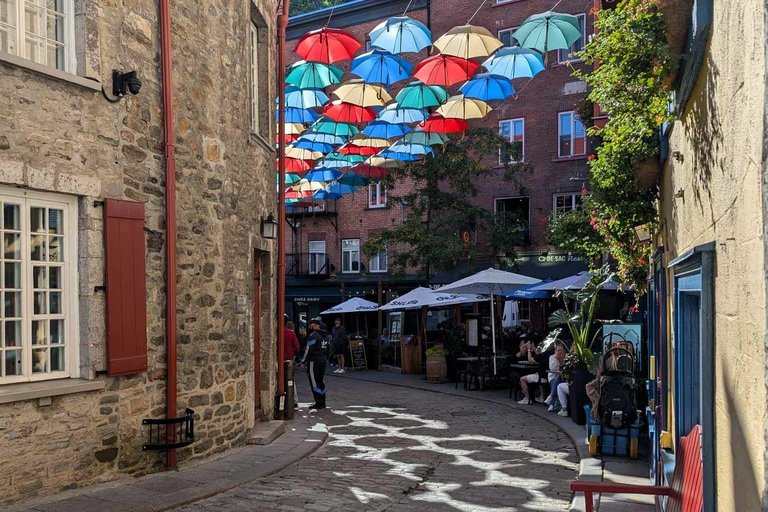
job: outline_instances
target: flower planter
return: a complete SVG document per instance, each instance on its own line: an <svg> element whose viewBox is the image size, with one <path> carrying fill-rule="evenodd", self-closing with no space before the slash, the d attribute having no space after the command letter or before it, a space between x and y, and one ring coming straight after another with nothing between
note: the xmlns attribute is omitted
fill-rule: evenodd
<svg viewBox="0 0 768 512"><path fill-rule="evenodd" d="M446 382L447 371L446 356L444 355L433 355L435 354L427 356L426 372L427 374L427 381L433 383L442 383Z"/></svg>

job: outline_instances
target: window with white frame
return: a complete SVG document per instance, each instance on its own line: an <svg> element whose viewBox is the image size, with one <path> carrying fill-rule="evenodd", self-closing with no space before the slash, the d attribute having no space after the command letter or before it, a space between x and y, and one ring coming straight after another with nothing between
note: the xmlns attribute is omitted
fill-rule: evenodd
<svg viewBox="0 0 768 512"><path fill-rule="evenodd" d="M356 273L360 271L360 243L359 239L344 239L342 242L342 273Z"/></svg>
<svg viewBox="0 0 768 512"><path fill-rule="evenodd" d="M368 204L369 208L381 208L386 206L386 196L387 194L385 186L380 182L373 182L369 184Z"/></svg>
<svg viewBox="0 0 768 512"><path fill-rule="evenodd" d="M311 241L308 243L309 255L309 274L320 274L326 272L326 245L325 241Z"/></svg>
<svg viewBox="0 0 768 512"><path fill-rule="evenodd" d="M516 31L518 27L513 27L515 28L506 29L498 31L498 39L503 43L505 47L510 47L519 45L519 42L514 38L512 34Z"/></svg>
<svg viewBox="0 0 768 512"><path fill-rule="evenodd" d="M74 0L0 0L0 52L6 53L30 60L36 63L70 73L75 73L76 69L74 41Z"/></svg>
<svg viewBox="0 0 768 512"><path fill-rule="evenodd" d="M0 384L61 378L76 376L78 367L77 354L76 220L77 206L74 198L0 188L0 225L3 245L0 284L2 299L0 310Z"/></svg>
<svg viewBox="0 0 768 512"><path fill-rule="evenodd" d="M531 302L527 300L517 301L518 305L518 321L523 322L530 322L531 310L530 303Z"/></svg>
<svg viewBox="0 0 768 512"><path fill-rule="evenodd" d="M507 157L509 162L524 161L524 118L510 120L500 121L499 125L500 133L504 138L512 144L513 148L512 154ZM500 165L504 160L504 155L500 154L499 159Z"/></svg>
<svg viewBox="0 0 768 512"><path fill-rule="evenodd" d="M559 142L558 153L560 157L566 157L582 155L586 154L586 131L584 126L574 112L562 112L558 114L559 136Z"/></svg>
<svg viewBox="0 0 768 512"><path fill-rule="evenodd" d="M251 130L254 134L259 132L259 118L260 114L259 109L259 72L258 74L259 65L258 50L259 52L258 37L258 28L255 23L250 22L250 46L251 60L250 58L251 72L250 82L251 90Z"/></svg>
<svg viewBox="0 0 768 512"><path fill-rule="evenodd" d="M581 208L582 202L582 195L579 193L570 193L568 194L555 194L553 198L553 217L556 218L561 215L579 208Z"/></svg>
<svg viewBox="0 0 768 512"><path fill-rule="evenodd" d="M576 61L581 60L576 56L576 52L581 51L583 48L585 43L586 25L586 17L583 13L577 16L579 22L581 37L574 42L569 49L565 50L561 49L558 50L558 63L564 63L568 61Z"/></svg>
<svg viewBox="0 0 768 512"><path fill-rule="evenodd" d="M386 272L388 269L387 248L383 247L380 251L371 257L369 264L369 268L370 272Z"/></svg>

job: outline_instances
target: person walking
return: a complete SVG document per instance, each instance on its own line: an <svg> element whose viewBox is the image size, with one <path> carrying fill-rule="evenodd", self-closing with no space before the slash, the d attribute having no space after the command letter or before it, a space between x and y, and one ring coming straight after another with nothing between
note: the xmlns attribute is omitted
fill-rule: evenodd
<svg viewBox="0 0 768 512"><path fill-rule="evenodd" d="M295 325L290 320L285 323L284 332L284 359L286 360L295 361L300 349L300 346L298 338L295 332ZM294 401L294 410L299 410L298 403L298 394L295 382L293 387Z"/></svg>
<svg viewBox="0 0 768 512"><path fill-rule="evenodd" d="M333 343L335 351L338 367L333 373L345 373L344 366L345 368L345 355L347 348L347 340L345 327L342 325L340 317L335 319L335 324L332 331Z"/></svg>
<svg viewBox="0 0 768 512"><path fill-rule="evenodd" d="M301 361L303 363L308 363L307 371L310 384L314 398L314 402L309 409L326 409L326 387L324 381L324 376L327 359L328 337L328 333L322 328L324 326L319 318L314 318L309 322L308 327L311 331L307 340L307 345Z"/></svg>

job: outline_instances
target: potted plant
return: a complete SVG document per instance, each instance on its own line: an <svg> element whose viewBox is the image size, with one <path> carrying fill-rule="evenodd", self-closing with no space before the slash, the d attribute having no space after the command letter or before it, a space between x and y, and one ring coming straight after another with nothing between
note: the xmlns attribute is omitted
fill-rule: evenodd
<svg viewBox="0 0 768 512"><path fill-rule="evenodd" d="M447 379L447 370L446 359L447 351L441 346L436 346L426 350L427 362L426 366L427 374L427 381L434 383L444 383Z"/></svg>
<svg viewBox="0 0 768 512"><path fill-rule="evenodd" d="M568 375L571 417L576 424L582 425L586 423L584 405L590 404L586 391L586 384L595 378L591 371L594 365L593 345L601 332L592 328L594 314L597 308L599 291L609 282L614 280L614 274L607 265L594 274L593 278L580 290L559 290L554 294L563 298L564 308L556 311L549 317L548 325L552 328L564 325L568 328L573 340L571 350L563 366L564 375Z"/></svg>

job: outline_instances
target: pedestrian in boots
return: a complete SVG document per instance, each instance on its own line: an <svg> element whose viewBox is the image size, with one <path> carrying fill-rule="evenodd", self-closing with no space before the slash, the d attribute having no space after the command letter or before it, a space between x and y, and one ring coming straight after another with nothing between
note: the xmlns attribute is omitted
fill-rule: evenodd
<svg viewBox="0 0 768 512"><path fill-rule="evenodd" d="M333 344L335 351L338 367L333 373L345 373L345 355L348 348L348 345L345 327L342 325L340 317L335 319L335 324L332 331Z"/></svg>
<svg viewBox="0 0 768 512"><path fill-rule="evenodd" d="M326 408L326 387L324 381L324 376L327 359L327 353L330 337L324 329L320 318L314 318L309 322L308 327L311 331L307 340L307 345L301 361L308 364L308 374L310 385L314 398L314 402L309 409L322 409Z"/></svg>

